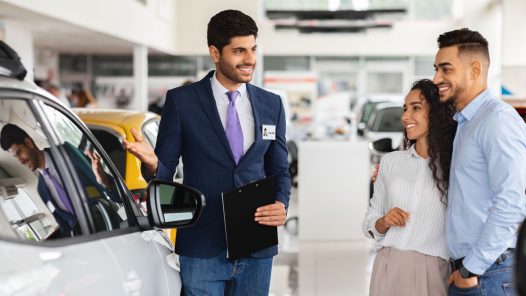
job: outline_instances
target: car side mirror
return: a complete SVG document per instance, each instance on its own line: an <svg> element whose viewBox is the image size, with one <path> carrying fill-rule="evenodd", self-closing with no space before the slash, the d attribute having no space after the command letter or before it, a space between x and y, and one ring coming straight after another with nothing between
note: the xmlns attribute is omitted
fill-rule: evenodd
<svg viewBox="0 0 526 296"><path fill-rule="evenodd" d="M197 190L188 186L178 183L159 180L153 180L149 182L147 189L148 195L147 209L148 207L148 217L151 225L161 228L181 228L189 226L195 223L199 218L205 204L204 195Z"/></svg>
<svg viewBox="0 0 526 296"><path fill-rule="evenodd" d="M383 138L372 142L372 149L379 152L385 153L392 152L393 150L392 146L392 142L391 138Z"/></svg>

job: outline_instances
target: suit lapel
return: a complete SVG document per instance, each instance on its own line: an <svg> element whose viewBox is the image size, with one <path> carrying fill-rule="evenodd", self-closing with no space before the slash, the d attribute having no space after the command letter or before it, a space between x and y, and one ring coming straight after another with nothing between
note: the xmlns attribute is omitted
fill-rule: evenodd
<svg viewBox="0 0 526 296"><path fill-rule="evenodd" d="M250 101L254 119L254 124L255 134L254 141L247 151L240 160L240 163L253 151L255 146L261 138L261 113L260 115L261 110L260 106L261 100L256 91L256 87L248 83L246 85L249 99Z"/></svg>
<svg viewBox="0 0 526 296"><path fill-rule="evenodd" d="M199 87L197 87L197 91L198 97L205 112L207 116L210 121L212 127L216 133L221 143L224 147L227 153L234 162L234 158L231 151L226 134L224 129L217 109L217 105L212 91L210 80L211 76L215 72L211 71L208 75L199 82Z"/></svg>

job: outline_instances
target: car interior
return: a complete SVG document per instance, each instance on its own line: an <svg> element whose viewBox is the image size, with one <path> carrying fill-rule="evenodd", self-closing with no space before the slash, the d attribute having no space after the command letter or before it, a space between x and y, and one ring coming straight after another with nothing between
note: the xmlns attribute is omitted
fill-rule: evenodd
<svg viewBox="0 0 526 296"><path fill-rule="evenodd" d="M24 239L37 241L44 240L55 231L59 227L57 223L49 209L39 197L37 189L37 183L38 179L35 174L23 166L8 152L0 148L0 192L1 196L0 203L2 210L10 225L11 230L4 226L0 231L0 235L10 237L19 237ZM47 140L39 125L34 117L29 111L27 104L22 100L8 100L0 99L0 129L7 123L15 124L25 130L39 148L43 149L47 147Z"/></svg>
<svg viewBox="0 0 526 296"><path fill-rule="evenodd" d="M23 240L41 241L53 238L61 238L65 236L55 207L65 204L58 201L57 193L52 193L48 179L44 178L49 193L55 203L45 202L39 187L40 170L32 171L16 158L7 151L0 149L0 204L2 212L0 216L6 216L1 223L0 235L7 237L17 237ZM94 231L107 231L128 226L127 214L115 178L106 165L85 134L67 119L64 115L50 107L46 105L47 117L57 129L64 147L69 145L69 150L73 151L72 166L77 172L82 184L82 188L88 198L88 203L93 220ZM33 114L26 101L22 100L0 98L0 130L7 124L13 124L24 130L33 141L38 150L43 150L50 146L40 124ZM90 156L98 156L100 168L97 172ZM75 229L68 233L68 237L81 234L77 223ZM65 184L64 176L58 172L61 184ZM51 155L53 165L58 165ZM71 197L65 192L69 200L71 204Z"/></svg>

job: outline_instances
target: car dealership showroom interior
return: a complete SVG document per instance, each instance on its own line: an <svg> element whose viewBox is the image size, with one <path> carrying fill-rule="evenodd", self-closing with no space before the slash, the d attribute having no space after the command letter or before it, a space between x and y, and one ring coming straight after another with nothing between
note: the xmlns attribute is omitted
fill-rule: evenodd
<svg viewBox="0 0 526 296"><path fill-rule="evenodd" d="M64 295L176 295L353 296L526 295L526 87L526 35L520 27L526 14L526 0L0 0L0 263L0 296Z"/></svg>

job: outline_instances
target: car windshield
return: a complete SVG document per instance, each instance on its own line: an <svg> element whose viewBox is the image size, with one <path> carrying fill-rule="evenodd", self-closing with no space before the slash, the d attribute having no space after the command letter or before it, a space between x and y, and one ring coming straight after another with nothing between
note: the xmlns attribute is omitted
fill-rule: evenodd
<svg viewBox="0 0 526 296"><path fill-rule="evenodd" d="M379 110L377 115L376 119L373 125L372 131L377 132L402 132L404 128L402 123L401 118L403 111L403 107L391 107Z"/></svg>
<svg viewBox="0 0 526 296"><path fill-rule="evenodd" d="M377 104L382 103L381 101L378 102L368 102L364 105L363 110L362 116L359 122L366 123L368 122L371 115Z"/></svg>

